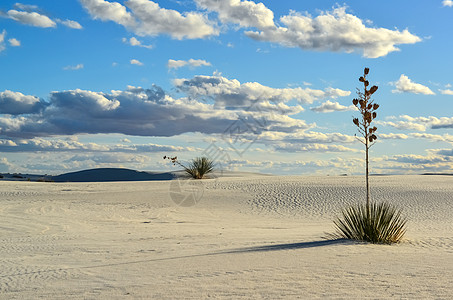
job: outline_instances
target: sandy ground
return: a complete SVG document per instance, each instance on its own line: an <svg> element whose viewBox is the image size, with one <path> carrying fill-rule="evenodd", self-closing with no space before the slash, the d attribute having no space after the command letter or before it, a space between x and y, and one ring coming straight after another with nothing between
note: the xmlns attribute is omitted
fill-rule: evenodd
<svg viewBox="0 0 453 300"><path fill-rule="evenodd" d="M275 177L226 178L206 180L200 186L192 181L177 181L82 183L0 182L0 299L289 299L333 298L338 299L453 299L453 176L384 176L371 178L372 194L375 200L386 200L401 206L409 220L406 241L397 245L376 245L325 239L326 233L333 232L332 220L345 205L364 200L363 177Z"/></svg>

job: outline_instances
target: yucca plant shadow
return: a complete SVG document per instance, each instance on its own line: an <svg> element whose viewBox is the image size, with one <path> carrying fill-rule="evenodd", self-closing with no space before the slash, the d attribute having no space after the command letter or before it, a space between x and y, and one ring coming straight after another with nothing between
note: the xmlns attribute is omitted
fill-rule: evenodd
<svg viewBox="0 0 453 300"><path fill-rule="evenodd" d="M331 238L333 239L328 239L316 241L294 243L278 244L267 245L250 247L237 249L226 252L229 253L236 253L257 252L275 251L286 250L291 250L311 248L329 246L337 245L342 244L347 244L351 242L344 238Z"/></svg>

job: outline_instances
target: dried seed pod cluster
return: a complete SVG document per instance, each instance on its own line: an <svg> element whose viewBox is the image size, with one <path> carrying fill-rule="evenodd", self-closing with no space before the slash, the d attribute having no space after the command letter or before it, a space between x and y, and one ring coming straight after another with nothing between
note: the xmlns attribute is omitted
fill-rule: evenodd
<svg viewBox="0 0 453 300"><path fill-rule="evenodd" d="M164 160L167 159L171 161L174 165L178 163L179 164L177 160L177 156L173 157L168 156L164 156L163 158Z"/></svg>
<svg viewBox="0 0 453 300"><path fill-rule="evenodd" d="M374 85L370 88L367 88L370 84L366 77L369 73L369 68L364 68L364 75L359 78L359 82L362 82L364 86L364 92L358 91L358 98L353 99L352 103L357 107L361 115L361 118L354 118L353 123L357 126L359 131L365 139L364 143L368 149L371 145L367 143L372 143L378 138L375 134L377 127L371 127L372 122L377 116L376 110L379 108L379 104L373 103L371 97L378 89L378 87Z"/></svg>

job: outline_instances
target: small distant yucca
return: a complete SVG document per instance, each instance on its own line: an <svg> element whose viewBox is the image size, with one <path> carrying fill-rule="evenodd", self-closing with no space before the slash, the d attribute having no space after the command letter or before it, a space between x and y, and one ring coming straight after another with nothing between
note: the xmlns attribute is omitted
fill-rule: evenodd
<svg viewBox="0 0 453 300"><path fill-rule="evenodd" d="M201 179L205 176L204 175L209 173L213 171L214 167L214 162L205 157L197 157L191 161L188 167L184 167L185 171L193 177L193 178L197 179Z"/></svg>
<svg viewBox="0 0 453 300"><path fill-rule="evenodd" d="M177 160L177 157L170 157L164 156L164 159L168 159L172 161L173 164L177 164L184 168L184 171L189 174L192 178L196 179L200 179L204 178L205 175L213 171L214 169L214 161L206 157L198 157L194 159L190 162L188 166L186 166L181 163Z"/></svg>

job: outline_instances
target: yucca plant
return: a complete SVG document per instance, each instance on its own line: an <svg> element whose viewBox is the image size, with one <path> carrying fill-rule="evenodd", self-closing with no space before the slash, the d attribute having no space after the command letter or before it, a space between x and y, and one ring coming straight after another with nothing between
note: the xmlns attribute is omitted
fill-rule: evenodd
<svg viewBox="0 0 453 300"><path fill-rule="evenodd" d="M190 162L188 166L183 165L183 164L178 161L177 157L170 157L164 156L164 159L168 159L172 161L173 164L177 164L182 167L183 167L184 171L189 174L192 178L196 179L200 179L204 178L205 175L213 171L214 169L214 161L206 157L198 157L194 159Z"/></svg>
<svg viewBox="0 0 453 300"><path fill-rule="evenodd" d="M373 243L381 243L388 244L400 242L406 231L406 219L401 216L401 210L386 202L378 203L373 202L367 209L366 204L359 204L343 210L342 215L342 219L338 218L334 222L337 232L331 236L339 238L344 238L365 241Z"/></svg>
<svg viewBox="0 0 453 300"><path fill-rule="evenodd" d="M204 175L209 173L213 171L214 169L214 162L211 160L205 157L197 157L190 162L189 166L184 168L186 172L196 179L201 179L205 176Z"/></svg>
<svg viewBox="0 0 453 300"><path fill-rule="evenodd" d="M361 136L360 141L365 147L365 154L366 198L366 203L344 209L342 213L342 218L338 218L334 221L337 231L332 236L376 243L395 243L400 241L403 237L406 231L406 219L401 217L401 210L388 203L371 203L369 180L369 148L374 145L377 138L376 133L378 127L370 125L377 116L376 110L380 107L371 97L378 89L376 85L368 89L369 83L367 76L369 73L369 68L364 68L364 75L359 78L359 81L363 83L364 87L363 91L357 90L358 98L352 101L359 111L361 116L353 119L353 123L356 125Z"/></svg>

